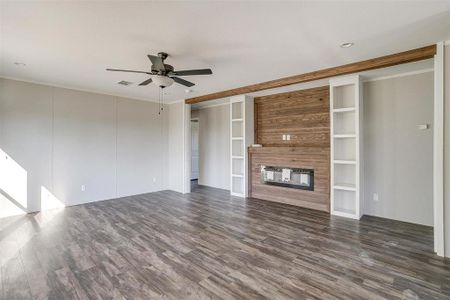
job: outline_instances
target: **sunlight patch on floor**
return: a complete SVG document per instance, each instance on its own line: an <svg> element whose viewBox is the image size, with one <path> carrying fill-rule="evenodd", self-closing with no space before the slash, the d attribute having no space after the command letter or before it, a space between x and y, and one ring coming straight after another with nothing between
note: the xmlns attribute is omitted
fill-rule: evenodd
<svg viewBox="0 0 450 300"><path fill-rule="evenodd" d="M0 218L12 216L26 213L27 205L27 171L21 166L17 162L1 149L0 150Z"/></svg>

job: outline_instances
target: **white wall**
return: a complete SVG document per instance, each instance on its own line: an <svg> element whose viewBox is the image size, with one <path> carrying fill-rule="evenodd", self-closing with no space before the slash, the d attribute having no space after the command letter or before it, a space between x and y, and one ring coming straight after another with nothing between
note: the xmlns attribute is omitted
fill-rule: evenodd
<svg viewBox="0 0 450 300"><path fill-rule="evenodd" d="M433 124L433 72L419 74L364 83L364 137L364 159L365 167L364 182L365 196L364 210L365 214L433 226L433 134L432 129L426 130L418 130L417 125L422 124ZM373 201L373 193L378 193L379 201Z"/></svg>
<svg viewBox="0 0 450 300"><path fill-rule="evenodd" d="M445 111L444 118L444 201L444 208L445 212L444 217L445 224L444 228L445 240L445 256L450 257L450 44L448 41L444 52L445 61L444 74L444 82L445 86L444 89L444 107Z"/></svg>
<svg viewBox="0 0 450 300"><path fill-rule="evenodd" d="M34 84L4 79L0 79L0 149L5 153L0 160L7 156L17 164L12 167L16 169L19 178L21 168L26 171L25 180L13 180L25 186L27 192L25 208L28 212L41 210L41 188L43 187L66 205L70 205L160 190L166 187L163 182L167 148L164 114L158 115L158 105L154 103ZM0 208L9 208L15 191L6 192L12 185L3 180L0 187L3 191L0 195ZM85 191L81 191L81 185L85 185ZM6 171L2 168L1 173Z"/></svg>
<svg viewBox="0 0 450 300"><path fill-rule="evenodd" d="M88 202L95 200L110 199L116 197L116 133L115 118L116 110L115 99L105 95L93 94L65 89L54 88L53 92L54 96L53 121L53 194L59 199L70 205ZM81 185L85 185L85 191L81 190ZM26 118L21 121L27 122ZM29 149L26 154L30 155Z"/></svg>
<svg viewBox="0 0 450 300"><path fill-rule="evenodd" d="M199 126L199 184L223 189L230 189L230 110L229 105L221 105L219 106L207 107L198 110Z"/></svg>
<svg viewBox="0 0 450 300"><path fill-rule="evenodd" d="M51 166L52 156L52 89L41 85L34 85L17 81L4 80L0 79L0 123L2 129L0 133L0 149L5 153L0 159L5 160L6 154L11 162L15 162L11 168L2 167L0 171L5 176L0 182L0 189L12 197L12 201L19 201L26 211L35 211L40 209L41 187L52 189L52 170ZM0 201L0 217L18 211L3 194ZM24 177L20 176L20 168L27 172ZM22 198L21 191L25 194ZM7 178L12 179L7 182Z"/></svg>
<svg viewBox="0 0 450 300"><path fill-rule="evenodd" d="M148 192L148 187L154 186L158 191L168 186L162 182L162 176L164 176L166 147L167 134L166 129L167 123L162 126L161 122L165 123L166 114L158 115L158 105L148 105L148 102L132 100L124 98L118 98L117 107L117 196L121 196ZM149 159L151 157L156 159Z"/></svg>
<svg viewBox="0 0 450 300"><path fill-rule="evenodd" d="M190 167L188 171L187 163L190 159L190 113L189 106L185 105L184 102L185 101L169 105L168 122L168 159L167 167L168 189L182 193L190 192Z"/></svg>

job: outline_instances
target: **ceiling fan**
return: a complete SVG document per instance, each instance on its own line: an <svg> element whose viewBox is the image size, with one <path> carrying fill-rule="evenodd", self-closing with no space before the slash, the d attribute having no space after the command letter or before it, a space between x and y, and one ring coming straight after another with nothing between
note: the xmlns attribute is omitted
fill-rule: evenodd
<svg viewBox="0 0 450 300"><path fill-rule="evenodd" d="M151 55L147 55L150 60L152 64L150 71L142 71L119 69L114 69L108 68L105 70L110 71L126 72L147 74L151 76L150 78L146 80L139 84L139 86L143 86L147 85L152 82L163 88L167 87L173 84L173 82L183 85L187 87L191 87L195 85L194 83L190 82L177 76L205 75L209 75L213 73L211 69L203 69L183 70L175 71L172 65L163 63L168 56L168 54L163 52L159 52L157 56Z"/></svg>

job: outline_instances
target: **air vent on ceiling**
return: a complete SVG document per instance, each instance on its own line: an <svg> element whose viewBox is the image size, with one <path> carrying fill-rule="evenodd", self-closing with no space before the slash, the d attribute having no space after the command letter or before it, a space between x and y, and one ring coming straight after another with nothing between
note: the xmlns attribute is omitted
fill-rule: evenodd
<svg viewBox="0 0 450 300"><path fill-rule="evenodd" d="M118 84L120 85L127 86L132 84L132 82L121 80L123 81L119 81Z"/></svg>

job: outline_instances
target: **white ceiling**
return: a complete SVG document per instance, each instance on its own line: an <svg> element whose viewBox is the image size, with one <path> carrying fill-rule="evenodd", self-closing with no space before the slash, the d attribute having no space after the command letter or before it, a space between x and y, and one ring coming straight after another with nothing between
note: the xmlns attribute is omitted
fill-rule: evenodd
<svg viewBox="0 0 450 300"><path fill-rule="evenodd" d="M191 94L185 94L185 87L175 84L167 89L166 101L172 101L311 71L420 47L450 38L450 1L297 1L285 2L225 1L221 2L193 1L136 2L128 1L117 2L61 1L0 1L0 56L0 76L84 90L148 100L156 100L159 90L153 85L142 87L136 85L148 77L140 74L106 72L106 67L148 70L151 64L145 55L165 51L171 55L166 62L178 69L203 68L213 68L214 75L183 77L196 83ZM355 42L354 47L345 50L338 46L344 42ZM120 79L136 83L127 87L116 84ZM24 62L26 67L16 66L13 62Z"/></svg>

